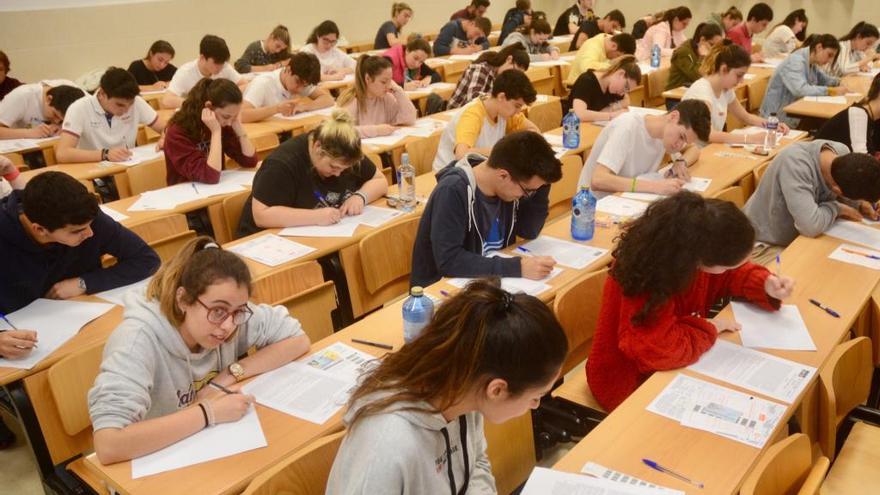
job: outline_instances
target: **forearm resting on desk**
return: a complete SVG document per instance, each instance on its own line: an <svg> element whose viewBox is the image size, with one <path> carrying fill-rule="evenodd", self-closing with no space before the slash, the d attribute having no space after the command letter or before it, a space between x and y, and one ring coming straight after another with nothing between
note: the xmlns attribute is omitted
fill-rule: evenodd
<svg viewBox="0 0 880 495"><path fill-rule="evenodd" d="M94 445L97 456L100 462L105 465L132 459L154 452L175 443L200 431L205 427L205 421L200 406L193 405L184 409L166 416L134 423L122 428L106 428L95 431L94 436Z"/></svg>
<svg viewBox="0 0 880 495"><path fill-rule="evenodd" d="M245 374L243 380L278 368L296 359L306 353L310 348L310 338L305 334L287 338L262 348L252 355L241 359L238 363L243 367ZM225 368L212 381L227 386L235 384L236 380Z"/></svg>

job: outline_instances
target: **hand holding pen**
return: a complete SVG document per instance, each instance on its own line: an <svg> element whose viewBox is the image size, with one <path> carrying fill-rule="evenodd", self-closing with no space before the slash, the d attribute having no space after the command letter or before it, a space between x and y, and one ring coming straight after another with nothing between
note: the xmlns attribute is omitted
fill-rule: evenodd
<svg viewBox="0 0 880 495"><path fill-rule="evenodd" d="M0 356L10 359L20 359L28 356L37 345L37 332L32 330L22 330L17 328L4 314L0 313L0 319L8 325L13 330L0 331Z"/></svg>

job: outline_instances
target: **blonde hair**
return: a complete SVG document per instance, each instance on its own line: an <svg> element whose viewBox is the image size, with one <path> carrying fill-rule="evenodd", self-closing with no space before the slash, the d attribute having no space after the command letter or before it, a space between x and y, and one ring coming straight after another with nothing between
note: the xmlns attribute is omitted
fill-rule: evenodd
<svg viewBox="0 0 880 495"><path fill-rule="evenodd" d="M642 76L641 71L636 59L633 55L623 55L610 61L610 66L604 70L602 77L603 79L612 75L619 70L623 70L626 78L631 80L640 81Z"/></svg>
<svg viewBox="0 0 880 495"><path fill-rule="evenodd" d="M343 92L337 99L337 105L343 107L349 103L355 97L357 101L357 110L358 116L364 109L367 95L366 84L366 77L369 76L374 79L382 72L388 69L392 68L392 63L388 58L381 56L371 56L363 53L358 59L354 74L355 78L354 85Z"/></svg>
<svg viewBox="0 0 880 495"><path fill-rule="evenodd" d="M360 161L363 157L360 138L354 123L354 119L346 110L339 108L335 108L330 117L309 133L310 143L317 141L321 143L321 147L325 154L333 159L341 159L349 163Z"/></svg>
<svg viewBox="0 0 880 495"><path fill-rule="evenodd" d="M270 37L276 40L283 42L287 46L287 50L289 53L291 44L289 31L287 27L283 25L278 25L270 32Z"/></svg>
<svg viewBox="0 0 880 495"><path fill-rule="evenodd" d="M392 18L396 17L399 13L403 11L408 10L412 12L413 10L407 3L401 2L396 2L392 4L391 16Z"/></svg>

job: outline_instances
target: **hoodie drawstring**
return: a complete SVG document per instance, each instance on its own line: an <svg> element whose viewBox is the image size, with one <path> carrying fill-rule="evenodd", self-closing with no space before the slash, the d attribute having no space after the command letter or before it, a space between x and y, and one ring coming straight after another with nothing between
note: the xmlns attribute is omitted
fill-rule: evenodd
<svg viewBox="0 0 880 495"><path fill-rule="evenodd" d="M470 476L469 459L467 444L467 420L465 415L459 416L460 435L460 439L463 458L464 470L464 483L461 489L457 493L455 489L455 478L452 466L452 458L451 446L448 431L446 427L442 428L441 432L444 438L446 447L446 451L447 471L450 484L451 495L464 495L467 491Z"/></svg>

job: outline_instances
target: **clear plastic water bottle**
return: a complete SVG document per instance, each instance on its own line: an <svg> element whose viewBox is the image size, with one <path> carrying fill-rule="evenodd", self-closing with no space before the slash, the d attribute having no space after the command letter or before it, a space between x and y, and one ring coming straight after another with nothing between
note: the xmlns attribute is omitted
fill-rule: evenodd
<svg viewBox="0 0 880 495"><path fill-rule="evenodd" d="M651 59L650 64L652 68L659 68L661 63L661 49L658 44L654 44L651 51Z"/></svg>
<svg viewBox="0 0 880 495"><path fill-rule="evenodd" d="M574 110L570 109L567 115L563 119L563 147L567 149L577 149L580 144L580 120Z"/></svg>
<svg viewBox="0 0 880 495"><path fill-rule="evenodd" d="M415 172L414 168L410 163L408 154L404 153L401 158L401 164L398 170L398 182L399 196L398 209L407 212L414 210L416 205L415 188Z"/></svg>
<svg viewBox="0 0 880 495"><path fill-rule="evenodd" d="M595 214L597 201L595 196L591 193L588 186L584 185L578 193L573 197L572 202L571 235L576 240L583 241L587 241L593 238L595 227Z"/></svg>
<svg viewBox="0 0 880 495"><path fill-rule="evenodd" d="M766 122L766 127L767 131L765 138L764 148L768 150L775 148L779 139L778 133L779 129L779 120L776 113L771 113Z"/></svg>
<svg viewBox="0 0 880 495"><path fill-rule="evenodd" d="M423 288L419 286L411 287L410 295L404 303L402 311L404 327L404 339L405 343L409 343L417 338L421 333L424 328L430 321L433 315L434 307L432 300L424 294Z"/></svg>

